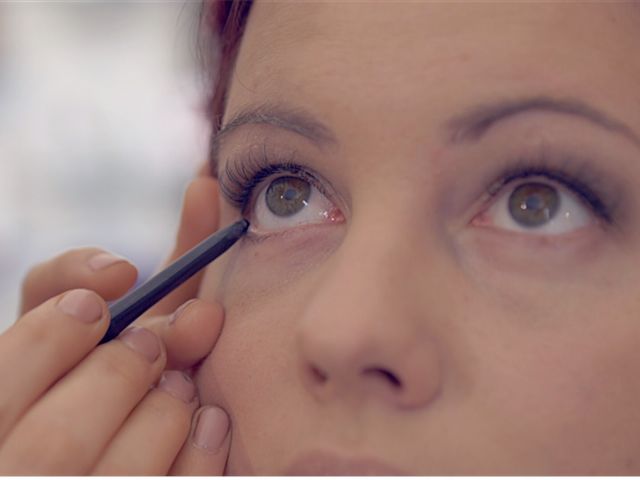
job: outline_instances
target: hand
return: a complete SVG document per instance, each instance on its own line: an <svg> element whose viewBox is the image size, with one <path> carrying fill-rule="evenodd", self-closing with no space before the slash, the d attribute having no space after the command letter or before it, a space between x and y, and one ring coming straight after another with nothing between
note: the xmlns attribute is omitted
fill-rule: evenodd
<svg viewBox="0 0 640 480"><path fill-rule="evenodd" d="M166 298L133 327L112 342L95 347L108 327L109 317L105 300L117 299L130 288L136 277L136 269L123 259L114 258L97 249L81 249L68 252L36 267L28 274L23 287L22 309L19 321L0 336L0 474L75 475L79 474L126 475L214 475L223 473L229 446L228 418L222 410L213 406L200 407L195 386L184 372L207 355L214 346L222 326L223 313L220 306L194 299L171 315L177 307L196 295L200 278L194 278ZM214 179L202 177L195 180L187 191L176 247L169 261L178 256L217 228L217 191Z"/></svg>

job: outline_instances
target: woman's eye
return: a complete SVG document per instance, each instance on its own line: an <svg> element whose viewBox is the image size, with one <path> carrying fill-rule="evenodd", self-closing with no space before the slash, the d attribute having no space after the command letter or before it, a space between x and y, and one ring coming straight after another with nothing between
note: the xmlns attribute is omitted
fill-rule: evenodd
<svg viewBox="0 0 640 480"><path fill-rule="evenodd" d="M252 229L259 232L269 232L287 229L301 225L336 222L342 218L341 212L319 189L303 178L288 176L282 176L268 182L265 188L261 190L257 196L249 218L252 224Z"/></svg>
<svg viewBox="0 0 640 480"><path fill-rule="evenodd" d="M558 235L572 232L592 224L595 220L594 215L583 201L578 198L576 193L572 193L570 189L555 182L544 180L530 180L510 185L506 185L503 189L486 209L471 222L474 226L490 227L504 230L529 233L541 235Z"/></svg>

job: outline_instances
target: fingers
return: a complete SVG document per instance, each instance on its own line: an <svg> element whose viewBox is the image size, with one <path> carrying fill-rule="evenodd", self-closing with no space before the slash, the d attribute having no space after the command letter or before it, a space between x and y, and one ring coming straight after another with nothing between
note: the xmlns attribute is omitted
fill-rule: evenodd
<svg viewBox="0 0 640 480"><path fill-rule="evenodd" d="M13 371L3 371L2 367L16 364L10 359L27 358L26 362L21 361L25 370L24 377L35 379L29 384L37 387L24 391L20 401L12 403L26 405L35 399L54 381L82 358L98 341L105 328L106 320L88 336L85 331L88 327L83 323L61 314L54 307L54 301L37 313L25 315L20 322L30 319L29 324L18 329L12 328L0 341L0 345L12 345L0 349L0 381L15 382L19 380ZM166 316L146 318L135 322L154 330L167 345L167 363L169 368L186 369L208 354L214 346L222 327L223 311L220 305L197 300L187 305L170 318ZM69 252L40 267L38 275L32 274L30 285L36 286L42 283L35 279L53 276L56 269L63 271L60 277L73 278L70 284L93 284L104 292L110 281L120 285L126 285L132 281L135 270L127 263L116 262L103 271L106 277L99 272L94 273L98 278L91 279L82 268L73 268L79 261L97 255L100 259L105 252L95 249L86 249ZM7 426L7 421L15 418L19 411L7 416L0 411L0 435ZM74 273L81 273L74 279ZM25 375L30 368L32 373ZM6 387L11 383L3 383Z"/></svg>
<svg viewBox="0 0 640 480"><path fill-rule="evenodd" d="M53 298L28 313L17 323L0 336L0 383L3 392L11 392L0 397L0 439L14 425L23 412L55 382L85 356L95 345L106 331L108 324L108 312L104 301L96 294L87 290L74 290Z"/></svg>
<svg viewBox="0 0 640 480"><path fill-rule="evenodd" d="M167 354L167 368L184 370L192 366L207 355L213 348L220 334L223 324L224 316L222 307L218 304L209 303L199 299L193 299L181 306L170 316L166 316L140 319L136 324L154 331L163 341L166 346Z"/></svg>
<svg viewBox="0 0 640 480"><path fill-rule="evenodd" d="M21 295L21 314L25 313L50 298L68 290L78 288L85 288L94 291L107 300L115 299L125 293L133 284L137 276L136 268L123 258L111 254L96 248L84 248L69 251L36 266L28 273L23 283Z"/></svg>
<svg viewBox="0 0 640 480"><path fill-rule="evenodd" d="M219 205L217 181L210 177L198 177L191 182L185 194L179 229L174 250L163 265L167 265L185 253L198 243L216 231L219 226ZM202 276L202 272L193 277L150 309L144 316L151 316L168 314L174 311L179 305L196 296Z"/></svg>
<svg viewBox="0 0 640 480"><path fill-rule="evenodd" d="M114 472L136 471L148 473L166 472L184 442L197 401L178 401L176 381L163 381L145 397L169 357L176 368L189 368L210 352L219 336L223 322L222 306L198 300L191 301L172 316L144 320L159 333L156 337L142 329L126 331L121 337L90 352L107 328L109 317L105 302L92 291L73 290L50 300L32 310L0 337L0 380L4 391L12 393L0 399L0 439L9 433L0 445L0 473L53 473L66 474L85 473L94 466L104 448L109 456L99 463L99 472ZM141 437L147 435L158 445L141 453L129 446L142 442ZM167 350L162 349L158 336L167 342Z"/></svg>
<svg viewBox="0 0 640 480"><path fill-rule="evenodd" d="M176 459L170 471L172 475L186 476L223 475L226 464L230 442L230 424L228 416L222 409L212 406L201 407L194 417L190 434L182 449Z"/></svg>
<svg viewBox="0 0 640 480"><path fill-rule="evenodd" d="M165 364L166 356L163 346L156 335L144 328L133 328L127 330L116 340L98 347L70 372L53 386L17 423L0 448L0 465L4 473L57 474L73 475L87 472L97 461L100 454L134 408L158 378Z"/></svg>
<svg viewBox="0 0 640 480"><path fill-rule="evenodd" d="M113 440L91 474L100 476L123 475L131 476L144 475L165 475L183 444L189 432L192 415L197 406L196 388L190 378L184 373L177 371L165 371L157 387L149 392L128 418L126 423Z"/></svg>
<svg viewBox="0 0 640 480"><path fill-rule="evenodd" d="M183 458L180 468L185 470L185 476L205 472L218 475L224 468L228 447L228 442L212 454L193 443L185 445L185 439L190 430L193 412L198 405L193 384L184 373L176 371L165 371L157 388L151 391L132 413L93 470L94 475L165 475L181 448ZM139 324L154 331L163 341L166 347L168 368L186 369L194 365L211 351L221 331L223 320L222 306L199 300L190 300L170 316L142 319ZM215 419L206 421L200 432L201 437L212 429L206 422L221 422Z"/></svg>
<svg viewBox="0 0 640 480"><path fill-rule="evenodd" d="M209 161L204 161L199 167L196 174L199 177L216 177L216 175L211 170L211 162Z"/></svg>

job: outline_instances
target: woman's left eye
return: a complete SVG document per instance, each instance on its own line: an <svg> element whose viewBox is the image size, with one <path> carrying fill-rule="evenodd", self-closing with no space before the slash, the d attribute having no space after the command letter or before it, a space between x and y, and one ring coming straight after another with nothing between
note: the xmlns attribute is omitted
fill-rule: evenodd
<svg viewBox="0 0 640 480"><path fill-rule="evenodd" d="M504 187L492 201L490 206L473 219L471 223L475 226L488 227L510 231L540 235L559 235L572 232L593 224L595 220L595 216L581 199L567 187L555 182L545 179L525 179Z"/></svg>
<svg viewBox="0 0 640 480"><path fill-rule="evenodd" d="M303 178L291 176L280 176L266 183L266 186L259 191L249 217L254 231L261 233L268 233L309 224L329 223L339 221L342 217L340 210L315 186Z"/></svg>

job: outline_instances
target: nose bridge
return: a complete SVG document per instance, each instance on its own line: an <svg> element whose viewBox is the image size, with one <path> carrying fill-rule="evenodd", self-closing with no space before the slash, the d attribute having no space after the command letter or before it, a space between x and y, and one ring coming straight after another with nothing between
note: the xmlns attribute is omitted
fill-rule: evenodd
<svg viewBox="0 0 640 480"><path fill-rule="evenodd" d="M415 296L412 291L416 286L412 279L414 273L411 266L415 258L400 229L390 225L371 227L371 223L362 222L362 226L352 225L340 249L327 265L322 280L322 287L317 289L315 298L308 310L312 313L316 304L322 304L322 310L327 312L326 307L330 305L332 310L337 309L331 319L323 315L323 321L310 314L309 321L320 322L328 326L334 321L346 335L349 331L355 333L364 328L370 333L366 336L374 338L377 332L386 328L391 320L390 315L401 315L406 318L411 308L411 301ZM348 319L340 312L349 313Z"/></svg>
<svg viewBox="0 0 640 480"><path fill-rule="evenodd" d="M437 389L440 374L436 343L429 333L427 312L422 311L423 302L419 300L415 257L416 239L408 240L406 230L397 225L379 224L372 230L371 223L363 220L361 225L351 225L341 247L326 264L313 296L300 321L298 336L303 366L306 370L312 390L322 398L347 394L364 397L376 397L397 405L416 406L428 401Z"/></svg>
<svg viewBox="0 0 640 480"><path fill-rule="evenodd" d="M386 224L375 229L365 226L361 229L354 225L352 234L346 241L338 259L336 277L344 278L349 284L350 293L344 290L344 294L368 296L370 301L383 301L387 306L400 300L408 291L406 283L411 277L410 260L411 255L405 238L400 230ZM372 294L376 294L376 298L371 298Z"/></svg>

